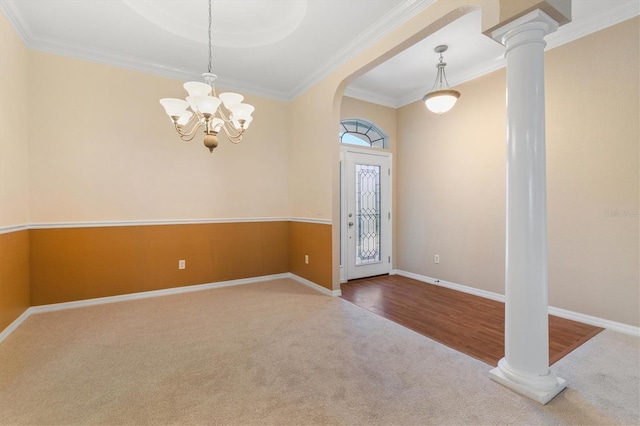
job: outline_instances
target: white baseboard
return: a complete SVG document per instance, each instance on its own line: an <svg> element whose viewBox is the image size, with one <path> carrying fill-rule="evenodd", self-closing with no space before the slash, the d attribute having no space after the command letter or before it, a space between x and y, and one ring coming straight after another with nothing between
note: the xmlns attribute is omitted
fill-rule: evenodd
<svg viewBox="0 0 640 426"><path fill-rule="evenodd" d="M46 312L84 307L96 305L126 301L184 293L226 287L255 283L270 280L286 278L291 278L286 274L272 275L242 279L210 283L156 290L112 296L52 304L36 306L29 308L32 314Z"/></svg>
<svg viewBox="0 0 640 426"><path fill-rule="evenodd" d="M601 318L550 306L548 309L549 314L568 319L630 335L640 337L640 327L630 325ZM446 281L401 270L393 270L390 274L403 276L427 283L444 287L504 303L506 299L504 295Z"/></svg>
<svg viewBox="0 0 640 426"><path fill-rule="evenodd" d="M599 327L612 330L618 332L635 336L640 338L640 327L630 325L584 314L550 306L548 309L549 314L568 319Z"/></svg>
<svg viewBox="0 0 640 426"><path fill-rule="evenodd" d="M401 270L395 270L394 274L414 279L420 281L452 289L458 291L505 303L505 299L504 295L483 290L459 284L437 279Z"/></svg>
<svg viewBox="0 0 640 426"><path fill-rule="evenodd" d="M12 332L16 330L21 323L29 317L31 313L30 310L32 308L27 308L24 312L7 327L0 333L0 343L9 336Z"/></svg>
<svg viewBox="0 0 640 426"><path fill-rule="evenodd" d="M330 290L304 278L303 278L291 273L288 273L288 277L293 279L322 293L330 296L337 297L341 296L341 290Z"/></svg>
<svg viewBox="0 0 640 426"><path fill-rule="evenodd" d="M59 303L29 307L22 314L0 333L0 343L5 339L25 320L31 315L40 313L71 309L118 302L170 295L227 287L249 284L279 279L289 278L324 294L331 296L341 296L341 290L329 290L317 284L291 273L278 274L256 277L203 284L127 294L76 301Z"/></svg>

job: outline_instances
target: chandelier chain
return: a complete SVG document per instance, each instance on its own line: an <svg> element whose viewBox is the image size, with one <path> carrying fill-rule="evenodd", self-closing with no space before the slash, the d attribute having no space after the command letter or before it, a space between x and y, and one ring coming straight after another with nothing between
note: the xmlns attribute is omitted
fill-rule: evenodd
<svg viewBox="0 0 640 426"><path fill-rule="evenodd" d="M208 60L208 72L211 73L212 65L212 1L208 0L208 14L209 12L208 21L208 51L209 55Z"/></svg>

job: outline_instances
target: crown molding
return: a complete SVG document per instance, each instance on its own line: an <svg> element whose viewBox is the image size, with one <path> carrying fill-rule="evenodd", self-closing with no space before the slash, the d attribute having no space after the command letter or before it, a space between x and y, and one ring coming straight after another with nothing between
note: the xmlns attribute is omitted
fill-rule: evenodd
<svg viewBox="0 0 640 426"><path fill-rule="evenodd" d="M0 11L7 19L24 44L28 47L30 42L33 38L33 35L28 26L15 6L14 2L8 2L5 0L0 0Z"/></svg>
<svg viewBox="0 0 640 426"><path fill-rule="evenodd" d="M4 0L0 0L0 10L7 18L26 46L30 49L126 69L179 80L200 80L201 74L189 70L169 67L127 55L91 48L81 45L34 37L28 26L13 3ZM266 98L287 102L292 100L324 78L356 54L368 47L436 0L405 0L389 13L339 51L328 63L306 79L292 91L288 93L256 87L228 79L218 78L217 85L229 90L233 90Z"/></svg>
<svg viewBox="0 0 640 426"><path fill-rule="evenodd" d="M4 15L27 48L34 50L110 66L183 81L201 81L202 73L185 69L168 67L164 65L145 60L128 55L93 48L83 45L42 38L34 36L28 25L22 17L14 3L4 0L0 0L0 12ZM230 79L219 77L216 81L216 86L228 90L281 101L289 101L285 94L278 91L255 87Z"/></svg>
<svg viewBox="0 0 640 426"><path fill-rule="evenodd" d="M217 79L217 85L226 89L285 102L293 100L359 53L367 48L431 4L434 0L405 0L389 13L335 54L332 59L288 93L256 87L229 79L221 78ZM169 67L127 55L90 48L86 46L39 38L35 37L12 1L0 0L0 10L7 19L23 42L28 48L40 51L169 78L184 81L201 80L201 74L191 70ZM640 3L624 2L610 7L601 15L588 18L582 21L569 23L547 37L547 50L557 47L608 27L640 15ZM375 93L347 88L345 94L358 99L394 108L398 108L421 99L427 89L416 91L397 99L388 98ZM452 81L452 86L469 81L504 67L506 63L503 58L486 64L478 65Z"/></svg>
<svg viewBox="0 0 640 426"><path fill-rule="evenodd" d="M131 56L93 48L83 45L33 37L26 46L34 50L106 65L183 81L201 81L202 74L190 70L170 67L144 60ZM261 97L284 101L288 100L280 92L256 88L233 80L218 77L216 81L216 87L223 87L227 90L236 91Z"/></svg>
<svg viewBox="0 0 640 426"><path fill-rule="evenodd" d="M187 80L200 79L201 76L189 70L169 67L140 59L132 56L89 47L84 45L58 41L38 37L30 38L27 47L34 50L91 62L109 65L134 71L138 71L150 74L182 80Z"/></svg>
<svg viewBox="0 0 640 426"><path fill-rule="evenodd" d="M367 48L411 18L434 2L436 0L405 0L378 21L370 28L362 33L341 49L331 58L324 67L319 68L287 95L288 100L292 100L299 96L327 76L338 69L342 65L355 56Z"/></svg>
<svg viewBox="0 0 640 426"><path fill-rule="evenodd" d="M640 15L640 3L622 3L607 9L605 13L598 16L594 16L579 22L573 22L561 27L555 32L546 37L547 45L545 50L549 50L586 36ZM402 107L421 99L429 90L426 86L397 99L393 99L362 90L353 91L347 87L345 94L362 100L396 108ZM505 67L507 62L503 56L492 61L479 64L450 79L451 87L470 81ZM353 96L347 93L354 93Z"/></svg>
<svg viewBox="0 0 640 426"><path fill-rule="evenodd" d="M561 27L555 32L546 37L547 45L545 50L549 50L580 38L617 24L640 15L640 2L629 2L619 3L611 2L611 7L608 7L605 12L600 15L590 17L579 22L571 22Z"/></svg>
<svg viewBox="0 0 640 426"><path fill-rule="evenodd" d="M383 96L378 93L373 94L370 92L351 87L347 87L344 93L344 97L345 96L380 105L392 108L398 108L397 101L394 99L389 97Z"/></svg>

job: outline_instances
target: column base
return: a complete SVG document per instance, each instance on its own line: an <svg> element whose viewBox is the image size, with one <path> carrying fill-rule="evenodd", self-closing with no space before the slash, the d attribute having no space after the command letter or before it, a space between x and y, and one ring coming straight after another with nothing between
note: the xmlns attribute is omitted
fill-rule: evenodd
<svg viewBox="0 0 640 426"><path fill-rule="evenodd" d="M560 393L566 386L566 380L556 376L551 372L543 378L530 376L519 374L509 367L504 358L499 361L498 366L489 372L489 377L493 380L514 391L520 394L536 401L544 405ZM540 386L543 381L545 385L541 388Z"/></svg>

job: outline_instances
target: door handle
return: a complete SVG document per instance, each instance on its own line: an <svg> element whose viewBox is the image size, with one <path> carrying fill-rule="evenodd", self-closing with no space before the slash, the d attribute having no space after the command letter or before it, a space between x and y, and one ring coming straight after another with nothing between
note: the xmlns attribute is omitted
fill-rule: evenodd
<svg viewBox="0 0 640 426"><path fill-rule="evenodd" d="M355 224L352 222L348 222L348 226L351 227Z"/></svg>

